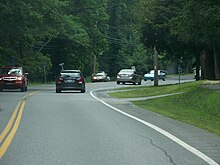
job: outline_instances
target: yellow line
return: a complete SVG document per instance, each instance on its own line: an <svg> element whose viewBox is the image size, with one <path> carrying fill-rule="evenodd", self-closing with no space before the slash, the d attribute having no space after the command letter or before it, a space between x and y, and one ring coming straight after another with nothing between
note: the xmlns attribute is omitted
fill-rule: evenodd
<svg viewBox="0 0 220 165"><path fill-rule="evenodd" d="M2 141L5 137L11 128L12 125L14 121L20 106L21 102L20 100L15 109L15 110L12 115L7 125L0 136L0 144Z"/></svg>
<svg viewBox="0 0 220 165"><path fill-rule="evenodd" d="M1 159L7 150L13 139L17 130L23 113L24 107L26 102L25 100L29 95L29 97L35 94L40 91L37 91L30 93L26 95L20 100L15 109L15 110L12 115L7 125L4 130L0 136L0 144L2 141L8 133L11 130L11 132L9 134L3 143L0 147L0 159ZM15 121L14 125L12 129L12 131L11 128L14 121ZM16 116L16 114L17 115L17 119ZM16 122L15 120L16 118ZM18 116L17 114L18 113Z"/></svg>
<svg viewBox="0 0 220 165"><path fill-rule="evenodd" d="M10 133L0 148L0 159L2 158L4 154L7 150L10 144L13 139L13 137L14 137L20 122L23 112L26 101L24 100L23 99L20 110L18 114L18 116L12 129Z"/></svg>

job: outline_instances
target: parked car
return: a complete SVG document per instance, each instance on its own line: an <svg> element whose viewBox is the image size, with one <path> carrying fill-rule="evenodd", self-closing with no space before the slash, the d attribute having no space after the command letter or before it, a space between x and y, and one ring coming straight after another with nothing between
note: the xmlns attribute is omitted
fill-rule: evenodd
<svg viewBox="0 0 220 165"><path fill-rule="evenodd" d="M57 76L56 81L56 93L61 93L61 91L68 90L78 90L82 92L80 93L85 93L85 80L81 71L79 70L61 70L60 74Z"/></svg>
<svg viewBox="0 0 220 165"><path fill-rule="evenodd" d="M5 66L7 67L1 67L0 70L0 91L3 91L3 89L20 89L21 91L22 92L27 91L28 81L27 77L28 73L24 73L23 68L21 67L9 66Z"/></svg>
<svg viewBox="0 0 220 165"><path fill-rule="evenodd" d="M131 69L122 69L117 75L117 81L116 79L117 84L124 83L122 84L129 83L133 83L134 85L138 83L140 85L141 85L141 81L142 79L141 75L138 74L135 70Z"/></svg>
<svg viewBox="0 0 220 165"><path fill-rule="evenodd" d="M201 75L201 66L199 69L199 73L198 78L201 79L202 78ZM194 79L196 79L196 68L193 68L194 75Z"/></svg>
<svg viewBox="0 0 220 165"><path fill-rule="evenodd" d="M105 82L110 81L110 77L107 75L108 74L103 71L98 71L100 72L93 73L91 77L91 81L94 82Z"/></svg>
<svg viewBox="0 0 220 165"><path fill-rule="evenodd" d="M144 81L150 80L153 81L154 79L154 70L152 70L148 73L144 74ZM160 79L164 81L165 81L166 75L166 73L164 71L158 70L158 77L159 81Z"/></svg>

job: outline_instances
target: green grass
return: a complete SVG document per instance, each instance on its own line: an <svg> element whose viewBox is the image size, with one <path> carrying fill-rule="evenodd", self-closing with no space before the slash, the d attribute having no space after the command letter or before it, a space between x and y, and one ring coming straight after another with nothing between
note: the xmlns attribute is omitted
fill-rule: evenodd
<svg viewBox="0 0 220 165"><path fill-rule="evenodd" d="M134 101L133 103L138 106L144 109L156 112L177 120L185 122L207 130L216 134L220 136L220 93L214 90L200 87L205 81L197 81L199 82L188 83L176 85L171 85L155 87L147 87L138 89L138 88L134 90L134 88L130 91L111 93L112 96L123 98L136 97L140 97L165 94L167 93L184 92L183 94L170 96L147 100L139 101Z"/></svg>
<svg viewBox="0 0 220 165"><path fill-rule="evenodd" d="M116 91L109 94L110 96L120 98L128 98L143 97L160 95L172 93L181 92L186 92L192 90L198 86L198 85L202 83L203 82L196 81L198 82L190 83L185 83L176 85L172 85L158 86L157 87L153 86L148 87L150 86L133 87L129 88L130 87L123 88L119 88L119 90L126 90L124 91L120 91L118 93L116 89Z"/></svg>

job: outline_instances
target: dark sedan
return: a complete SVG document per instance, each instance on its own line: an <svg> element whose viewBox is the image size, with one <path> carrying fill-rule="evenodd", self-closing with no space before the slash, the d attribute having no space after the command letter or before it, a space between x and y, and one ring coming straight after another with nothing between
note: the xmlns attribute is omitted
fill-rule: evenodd
<svg viewBox="0 0 220 165"><path fill-rule="evenodd" d="M59 75L56 79L56 93L59 93L63 90L78 90L82 92L83 93L85 93L85 81L82 72L79 70L62 70Z"/></svg>

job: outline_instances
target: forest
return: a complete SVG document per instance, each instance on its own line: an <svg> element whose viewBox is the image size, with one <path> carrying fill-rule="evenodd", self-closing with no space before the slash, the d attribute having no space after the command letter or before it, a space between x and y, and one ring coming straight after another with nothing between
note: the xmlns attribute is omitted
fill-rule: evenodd
<svg viewBox="0 0 220 165"><path fill-rule="evenodd" d="M176 73L179 66L183 69L184 73L192 73L194 68L196 68L197 76L200 68L202 72L202 79L216 80L220 80L220 1L214 0L108 0L35 0L33 1L21 0L12 1L8 0L0 0L0 66L22 65L29 74L29 79L33 81L44 81L45 71L49 81L54 80L54 76L61 70L59 64L64 63L64 69L79 69L87 76L91 75L94 71L103 70L114 77L120 69L134 66L139 73L143 74L154 68L154 47L158 52L158 67L172 73Z"/></svg>

